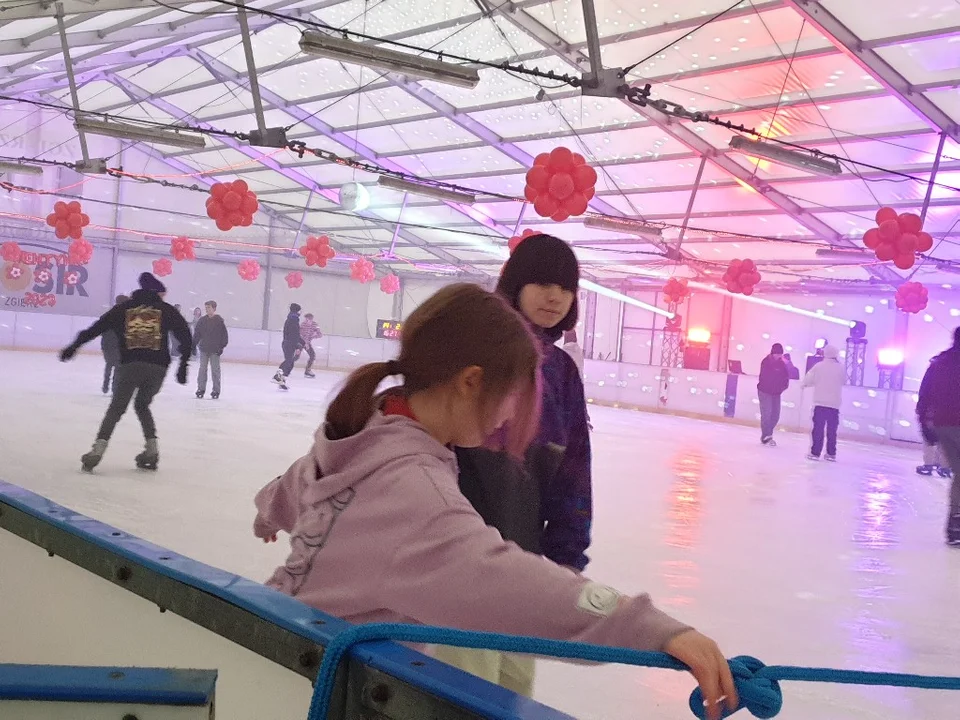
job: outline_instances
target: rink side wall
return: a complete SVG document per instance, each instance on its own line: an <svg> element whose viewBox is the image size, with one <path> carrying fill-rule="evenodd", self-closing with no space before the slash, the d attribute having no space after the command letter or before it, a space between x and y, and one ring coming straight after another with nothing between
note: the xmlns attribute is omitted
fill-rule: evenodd
<svg viewBox="0 0 960 720"><path fill-rule="evenodd" d="M305 719L315 677L325 644L347 624L264 586L186 558L81 515L23 489L0 481L0 674L4 664L160 668L217 671L217 716L234 720ZM398 720L432 717L444 720L474 720L479 717L566 720L570 717L393 643L370 643L340 667L330 719L370 717ZM129 693L127 703L113 704L110 717L120 718L139 710ZM12 672L7 685L0 681L0 716L5 698L20 694ZM196 715L162 715L144 711L142 717L192 718ZM50 695L58 692L56 682L50 682ZM36 681L31 696L37 699Z"/></svg>

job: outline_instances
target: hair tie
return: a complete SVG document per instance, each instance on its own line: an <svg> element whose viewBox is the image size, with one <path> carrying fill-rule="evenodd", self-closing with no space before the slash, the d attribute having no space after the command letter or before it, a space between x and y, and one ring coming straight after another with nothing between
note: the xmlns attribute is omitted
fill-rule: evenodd
<svg viewBox="0 0 960 720"><path fill-rule="evenodd" d="M389 376L402 375L403 373L399 362L395 360L391 360L386 363L386 371Z"/></svg>

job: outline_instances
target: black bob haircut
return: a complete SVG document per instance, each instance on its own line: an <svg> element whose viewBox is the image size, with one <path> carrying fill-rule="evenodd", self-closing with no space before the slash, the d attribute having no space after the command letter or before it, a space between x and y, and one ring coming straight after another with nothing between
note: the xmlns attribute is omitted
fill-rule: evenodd
<svg viewBox="0 0 960 720"><path fill-rule="evenodd" d="M530 235L519 244L503 268L496 289L516 310L520 311L519 300L521 291L525 285L557 285L574 294L574 299L570 310L556 327L543 330L548 338L559 339L564 332L575 328L579 318L579 305L577 295L580 277L580 267L572 248L563 240L547 234Z"/></svg>

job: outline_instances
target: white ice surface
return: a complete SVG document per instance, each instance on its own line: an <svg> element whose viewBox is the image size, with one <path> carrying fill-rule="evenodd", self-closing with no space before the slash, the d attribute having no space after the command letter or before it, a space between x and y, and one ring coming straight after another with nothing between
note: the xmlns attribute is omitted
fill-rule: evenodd
<svg viewBox="0 0 960 720"><path fill-rule="evenodd" d="M914 475L920 450L841 443L838 465L805 461L806 437L782 434L779 449L761 448L752 428L593 407L595 530L588 575L628 592L649 591L660 606L717 638L727 655L750 654L770 663L960 675L960 552L942 544L946 481ZM154 474L132 469L143 440L132 408L121 422L104 462L92 476L79 472L79 456L88 449L109 400L99 394L101 363L89 355L61 365L53 354L0 352L0 477L185 555L255 579L263 579L283 559L283 546L263 547L250 533L253 494L307 449L338 376L324 372L307 381L298 366L287 394L269 384L272 368L225 364L222 399L196 401L193 386L179 387L170 377L154 405L161 443L160 470ZM687 718L686 698L693 684L686 675L619 667L585 668L544 662L539 665L537 698L582 718L609 720ZM785 683L785 707L780 717L789 720L867 719L912 720L960 717L960 693Z"/></svg>

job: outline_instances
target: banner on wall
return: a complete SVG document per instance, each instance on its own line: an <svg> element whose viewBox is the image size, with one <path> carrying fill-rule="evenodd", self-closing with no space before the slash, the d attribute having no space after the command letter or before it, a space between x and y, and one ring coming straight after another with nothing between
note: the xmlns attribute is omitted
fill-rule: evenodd
<svg viewBox="0 0 960 720"><path fill-rule="evenodd" d="M103 250L96 251L87 265L70 265L66 250L49 244L16 240L21 250L19 257L12 261L0 261L0 310L88 316L98 316L111 306L110 287L112 270L111 253Z"/></svg>

